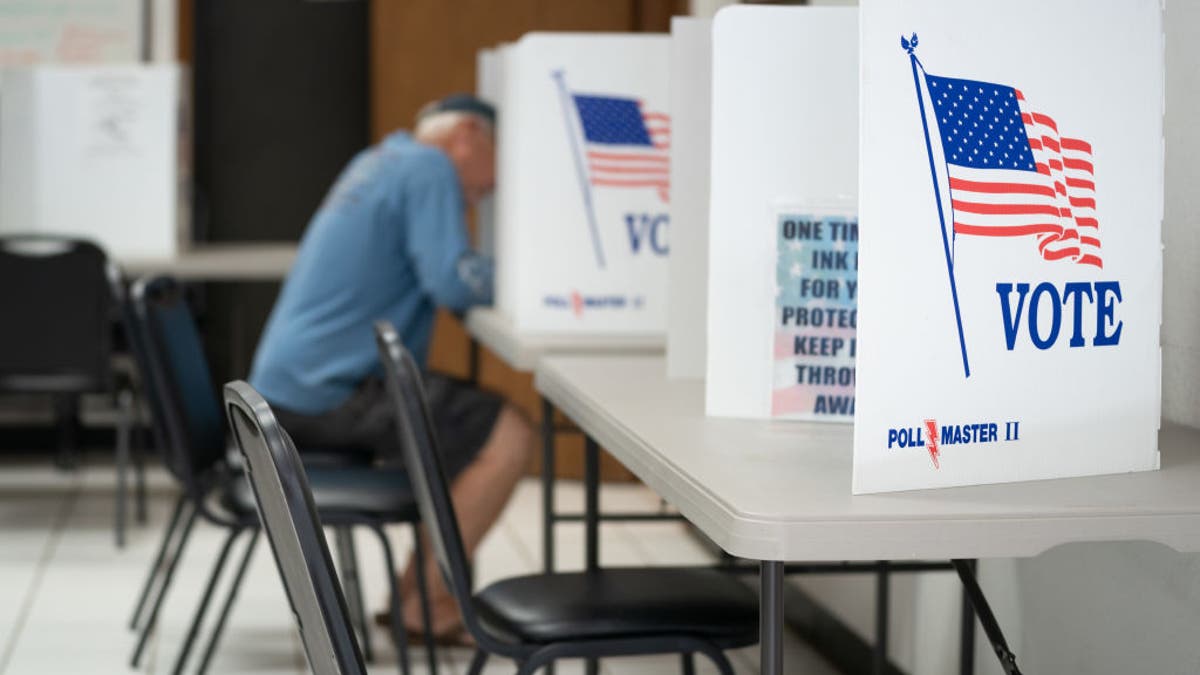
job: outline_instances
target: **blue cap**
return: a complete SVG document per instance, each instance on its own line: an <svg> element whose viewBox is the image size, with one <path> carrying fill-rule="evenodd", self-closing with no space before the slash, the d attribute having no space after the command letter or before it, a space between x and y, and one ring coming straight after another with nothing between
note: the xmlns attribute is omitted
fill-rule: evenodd
<svg viewBox="0 0 1200 675"><path fill-rule="evenodd" d="M464 93L456 93L445 97L427 106L422 112L421 117L442 112L464 112L474 114L484 118L494 125L496 121L496 110L494 106L473 95Z"/></svg>

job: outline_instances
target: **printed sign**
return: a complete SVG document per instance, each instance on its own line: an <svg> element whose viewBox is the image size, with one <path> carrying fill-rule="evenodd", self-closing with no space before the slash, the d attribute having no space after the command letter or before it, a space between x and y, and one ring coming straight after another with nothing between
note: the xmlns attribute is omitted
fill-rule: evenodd
<svg viewBox="0 0 1200 675"><path fill-rule="evenodd" d="M667 68L669 39L665 36L558 34L531 34L499 51L500 106L496 203L498 304L520 331L651 333L665 331L667 256L669 252L670 142L671 126L667 108Z"/></svg>
<svg viewBox="0 0 1200 675"><path fill-rule="evenodd" d="M0 67L29 66L48 63L75 64L132 63L138 61L142 44L143 12L151 12L150 4L125 0L0 0Z"/></svg>
<svg viewBox="0 0 1200 675"><path fill-rule="evenodd" d="M845 209L787 209L776 216L776 292L773 353L774 373L771 404L771 416L813 420L852 420L855 406L855 370L857 309L858 225L854 211Z"/></svg>
<svg viewBox="0 0 1200 675"><path fill-rule="evenodd" d="M1077 0L1008 2L1004 11L941 0L867 0L863 3L861 169L861 362L855 435L855 492L869 492L1157 469L1161 271L1163 47L1160 4L1151 0L1098 5Z"/></svg>

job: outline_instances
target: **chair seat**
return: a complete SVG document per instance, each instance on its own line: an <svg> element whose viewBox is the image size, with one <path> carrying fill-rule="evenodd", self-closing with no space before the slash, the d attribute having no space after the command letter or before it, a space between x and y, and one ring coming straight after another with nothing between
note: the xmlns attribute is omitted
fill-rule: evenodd
<svg viewBox="0 0 1200 675"><path fill-rule="evenodd" d="M397 469L382 469L366 467L324 468L312 467L307 472L313 494L314 504L325 524L337 524L337 515L371 517L390 522L417 522L419 515L409 479L405 472ZM222 501L225 507L237 513L252 516L257 521L255 502L248 480L242 475L231 476L223 488Z"/></svg>
<svg viewBox="0 0 1200 675"><path fill-rule="evenodd" d="M315 468L328 469L326 468L367 467L375 464L375 453L370 447L333 447L307 446L298 449L301 458L306 470L310 471Z"/></svg>
<svg viewBox="0 0 1200 675"><path fill-rule="evenodd" d="M534 575L502 580L480 591L473 600L485 628L498 638L509 642L542 644L560 641L670 635L687 635L707 639L724 648L748 645L757 642L759 608L755 594L730 574L707 568L610 568L589 572Z"/></svg>

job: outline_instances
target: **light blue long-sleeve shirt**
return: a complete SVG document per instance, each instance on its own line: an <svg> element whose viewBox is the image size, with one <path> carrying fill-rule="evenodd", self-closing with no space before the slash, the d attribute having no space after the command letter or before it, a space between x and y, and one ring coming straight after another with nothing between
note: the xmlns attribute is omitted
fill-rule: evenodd
<svg viewBox="0 0 1200 675"><path fill-rule="evenodd" d="M294 263L268 321L255 356L250 381L270 402L303 414L317 414L338 407L366 377L381 372L372 326L379 318L391 321L416 359L424 364L437 305L460 313L475 304L490 304L493 293L493 260L473 252L467 243L463 192L454 166L442 151L417 143L405 132L395 132L377 145L360 152L344 170L307 228Z"/></svg>

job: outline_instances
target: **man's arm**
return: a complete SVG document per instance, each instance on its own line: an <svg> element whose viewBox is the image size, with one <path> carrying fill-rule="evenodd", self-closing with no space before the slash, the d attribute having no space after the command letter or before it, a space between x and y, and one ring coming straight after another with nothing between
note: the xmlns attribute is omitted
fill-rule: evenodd
<svg viewBox="0 0 1200 675"><path fill-rule="evenodd" d="M421 288L438 305L456 312L462 312L474 305L491 304L493 297L494 262L491 257L479 254L471 249L468 243L462 194L455 171L449 160L439 155L437 162L431 162L428 170L413 178L405 194L408 256L413 261Z"/></svg>

